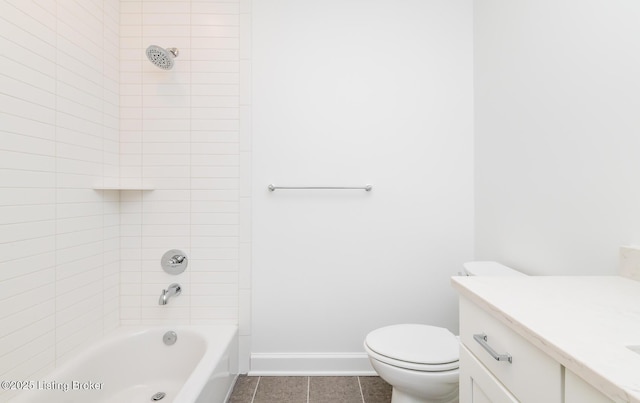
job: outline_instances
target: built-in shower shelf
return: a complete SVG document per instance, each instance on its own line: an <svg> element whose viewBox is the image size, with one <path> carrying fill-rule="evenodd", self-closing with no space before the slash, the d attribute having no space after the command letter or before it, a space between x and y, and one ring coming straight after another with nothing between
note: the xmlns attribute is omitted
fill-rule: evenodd
<svg viewBox="0 0 640 403"><path fill-rule="evenodd" d="M100 185L92 187L95 190L112 190L116 191L131 190L135 190L150 191L155 190L155 186L148 184L135 184L131 185Z"/></svg>

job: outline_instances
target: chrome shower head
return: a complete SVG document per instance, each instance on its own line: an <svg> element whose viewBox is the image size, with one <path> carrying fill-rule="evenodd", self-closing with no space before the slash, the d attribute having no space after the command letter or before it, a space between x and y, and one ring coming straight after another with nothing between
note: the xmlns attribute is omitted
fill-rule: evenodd
<svg viewBox="0 0 640 403"><path fill-rule="evenodd" d="M174 58L178 56L179 52L177 48L169 48L165 49L155 45L150 45L146 50L146 54L148 58L153 64L162 69L169 70L173 68L174 62Z"/></svg>

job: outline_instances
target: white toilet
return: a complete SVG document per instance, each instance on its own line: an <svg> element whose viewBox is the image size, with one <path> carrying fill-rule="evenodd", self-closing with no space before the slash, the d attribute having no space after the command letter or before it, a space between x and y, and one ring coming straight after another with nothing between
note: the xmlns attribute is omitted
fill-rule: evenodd
<svg viewBox="0 0 640 403"><path fill-rule="evenodd" d="M370 332L365 339L364 346L373 367L380 377L393 386L392 403L458 403L459 365L459 338L444 328L418 324L398 324L384 327ZM472 276L523 276L525 275L496 262L469 262L464 264L465 274Z"/></svg>

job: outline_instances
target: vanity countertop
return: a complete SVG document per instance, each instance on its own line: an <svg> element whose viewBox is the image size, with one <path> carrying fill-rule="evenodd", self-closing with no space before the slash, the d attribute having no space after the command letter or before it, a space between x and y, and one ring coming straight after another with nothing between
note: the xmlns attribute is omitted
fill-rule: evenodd
<svg viewBox="0 0 640 403"><path fill-rule="evenodd" d="M490 313L520 335L616 402L631 402L640 403L640 353L634 352L626 346L640 346L640 282L617 276L570 276L532 276L528 277L452 277L452 284L459 293Z"/></svg>

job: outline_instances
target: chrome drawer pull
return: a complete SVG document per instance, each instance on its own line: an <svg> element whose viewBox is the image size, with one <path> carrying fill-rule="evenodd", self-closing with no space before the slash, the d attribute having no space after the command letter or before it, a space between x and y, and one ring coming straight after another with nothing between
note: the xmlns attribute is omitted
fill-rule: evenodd
<svg viewBox="0 0 640 403"><path fill-rule="evenodd" d="M500 361L507 361L512 364L512 357L509 353L503 354L499 354L488 345L487 340L487 334L474 334L473 336L474 340L480 344L495 360Z"/></svg>

